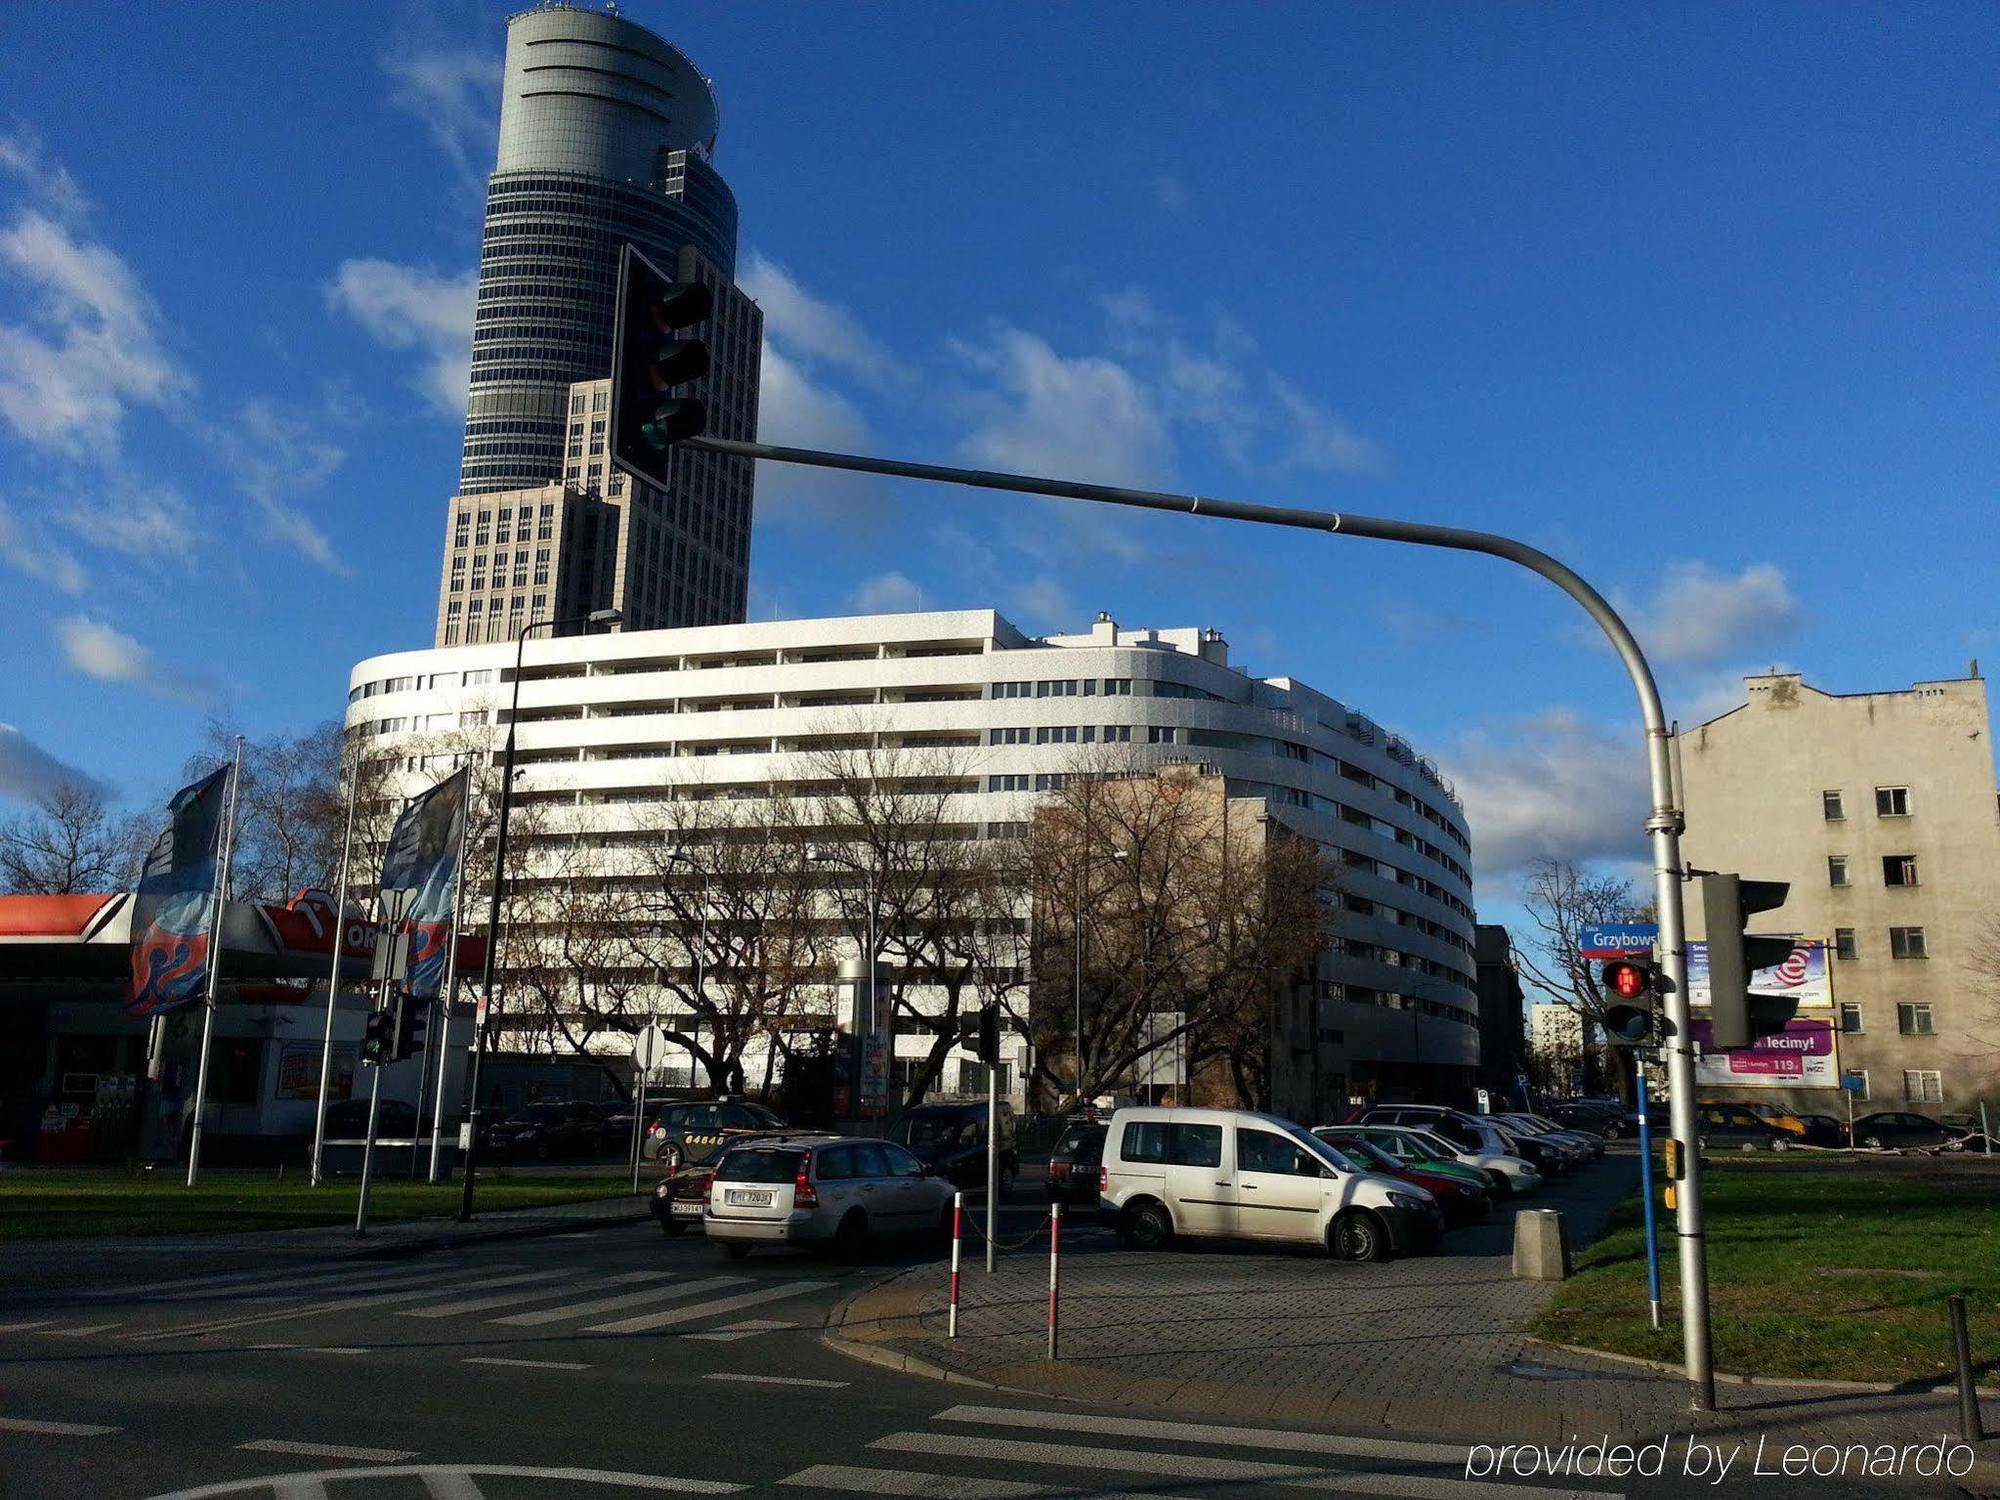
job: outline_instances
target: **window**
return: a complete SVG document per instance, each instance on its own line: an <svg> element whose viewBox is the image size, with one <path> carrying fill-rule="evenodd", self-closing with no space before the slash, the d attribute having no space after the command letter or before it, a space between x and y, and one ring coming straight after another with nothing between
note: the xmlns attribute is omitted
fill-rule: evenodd
<svg viewBox="0 0 2000 1500"><path fill-rule="evenodd" d="M1148 726L1148 742L1155 744L1176 742L1176 729L1171 726Z"/></svg>
<svg viewBox="0 0 2000 1500"><path fill-rule="evenodd" d="M1030 778L1025 774L1003 774L988 776L988 790L992 792L1021 792L1029 790Z"/></svg>
<svg viewBox="0 0 2000 1500"><path fill-rule="evenodd" d="M573 416L582 413L584 409L584 395L580 391L572 394L569 411Z"/></svg>
<svg viewBox="0 0 2000 1500"><path fill-rule="evenodd" d="M1941 1073L1937 1070L1904 1070L1904 1098L1908 1103L1942 1103Z"/></svg>
<svg viewBox="0 0 2000 1500"><path fill-rule="evenodd" d="M544 585L549 581L550 549L546 548L538 548L535 553L534 572L534 582L538 585Z"/></svg>
<svg viewBox="0 0 2000 1500"><path fill-rule="evenodd" d="M1133 691L1133 684L1132 679L1126 678L1103 679L1102 688L1103 693L1108 696L1131 696Z"/></svg>
<svg viewBox="0 0 2000 1500"><path fill-rule="evenodd" d="M1160 1120L1140 1120L1126 1123L1122 1128L1120 1155L1125 1161L1214 1168L1221 1165L1222 1126L1173 1123Z"/></svg>
<svg viewBox="0 0 2000 1500"><path fill-rule="evenodd" d="M1834 887L1845 887L1849 885L1848 864L1846 856L1829 856L1827 861L1829 884Z"/></svg>
<svg viewBox="0 0 2000 1500"><path fill-rule="evenodd" d="M489 684L493 679L492 669L468 670L464 675L463 681L465 686L473 686Z"/></svg>
<svg viewBox="0 0 2000 1500"><path fill-rule="evenodd" d="M1095 730L1093 726L1041 726L1035 730L1035 740L1036 744L1069 744L1094 742Z"/></svg>
<svg viewBox="0 0 2000 1500"><path fill-rule="evenodd" d="M1238 1171L1307 1176L1319 1176L1319 1162L1297 1142L1279 1134L1256 1129L1238 1128L1236 1134Z"/></svg>
<svg viewBox="0 0 2000 1500"><path fill-rule="evenodd" d="M1926 1036L1934 1034L1934 1029L1931 1004L1923 1003L1901 1002L1897 1006L1898 1028L1900 1034L1907 1036Z"/></svg>
<svg viewBox="0 0 2000 1500"><path fill-rule="evenodd" d="M486 711L482 710L462 711L459 716L459 726L464 727L483 727L486 723Z"/></svg>
<svg viewBox="0 0 2000 1500"><path fill-rule="evenodd" d="M1102 732L1102 738L1105 743L1130 743L1132 735L1132 725L1117 725L1115 726L1105 726Z"/></svg>
<svg viewBox="0 0 2000 1500"><path fill-rule="evenodd" d="M470 535L470 512L460 512L456 518L454 537L454 547L462 549L469 545Z"/></svg>
<svg viewBox="0 0 2000 1500"><path fill-rule="evenodd" d="M1857 1101L1866 1101L1870 1099L1869 1080L1868 1070L1862 1069L1844 1069L1842 1073L1843 1088L1850 1090Z"/></svg>
<svg viewBox="0 0 2000 1500"><path fill-rule="evenodd" d="M1006 727L990 730L989 743L995 745L1005 745L1026 744L1031 742L1031 732L1025 727Z"/></svg>
<svg viewBox="0 0 2000 1500"><path fill-rule="evenodd" d="M1875 788L1877 814L1881 817L1910 815L1910 800L1908 787L1890 786Z"/></svg>
<svg viewBox="0 0 2000 1500"><path fill-rule="evenodd" d="M1840 1030L1842 1034L1859 1035L1865 1032L1860 1004L1849 1002L1842 1002L1839 1008Z"/></svg>
<svg viewBox="0 0 2000 1500"><path fill-rule="evenodd" d="M1915 886L1920 884L1915 855L1888 855L1882 859L1884 884L1890 887Z"/></svg>
<svg viewBox="0 0 2000 1500"><path fill-rule="evenodd" d="M1028 698L1034 696L1032 683L1024 681L994 682L992 689L992 698L999 699Z"/></svg>
<svg viewBox="0 0 2000 1500"><path fill-rule="evenodd" d="M1890 933L1892 957L1899 959L1922 959L1927 957L1927 953L1924 928L1918 926L1892 927Z"/></svg>
<svg viewBox="0 0 2000 1500"><path fill-rule="evenodd" d="M464 556L455 556L452 560L449 587L450 592L462 592L465 583L466 561Z"/></svg>
<svg viewBox="0 0 2000 1500"><path fill-rule="evenodd" d="M1854 960L1857 956L1855 929L1849 928L1836 928L1835 933L1835 957L1842 960Z"/></svg>
<svg viewBox="0 0 2000 1500"><path fill-rule="evenodd" d="M495 539L498 544L505 545L511 541L512 517L512 508L504 506L498 509L496 518Z"/></svg>
<svg viewBox="0 0 2000 1500"><path fill-rule="evenodd" d="M1034 684L1036 698L1076 696L1078 684L1075 680L1043 680Z"/></svg>
<svg viewBox="0 0 2000 1500"><path fill-rule="evenodd" d="M554 521L554 504L545 504L540 507L537 534L537 540L551 540Z"/></svg>
<svg viewBox="0 0 2000 1500"><path fill-rule="evenodd" d="M1068 777L1066 773L1036 773L1033 782L1034 790L1038 792L1061 790L1067 783Z"/></svg>
<svg viewBox="0 0 2000 1500"><path fill-rule="evenodd" d="M1841 790L1824 790L1822 794L1824 818L1828 821L1844 821L1844 810Z"/></svg>

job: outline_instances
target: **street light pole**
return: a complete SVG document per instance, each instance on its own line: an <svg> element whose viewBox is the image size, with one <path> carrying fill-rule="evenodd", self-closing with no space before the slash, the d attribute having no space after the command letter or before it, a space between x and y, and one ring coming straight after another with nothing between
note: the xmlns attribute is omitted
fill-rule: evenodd
<svg viewBox="0 0 2000 1500"><path fill-rule="evenodd" d="M517 633L515 662L503 760L485 954L467 1077L466 1147L464 1152L462 1193L458 1217L461 1222L470 1222L474 1209L474 1184L478 1153L481 1109L479 1089L486 1035L491 1019L507 836L512 799L516 752L516 727L526 637L540 629L558 629L566 625L616 624L622 617L618 610L606 609L572 619L531 621Z"/></svg>
<svg viewBox="0 0 2000 1500"><path fill-rule="evenodd" d="M1571 568L1538 549L1499 534L1422 523L893 460L704 436L688 439L681 447L729 456L955 484L1156 511L1202 516L1494 556L1534 572L1567 593L1602 630L1628 673L1642 716L1651 808L1645 821L1652 851L1662 967L1669 982L1665 999L1670 1032L1666 1046L1673 1132L1687 1164L1676 1202L1685 1370L1694 1410L1714 1410L1704 1223L1695 1105L1696 1083L1687 978L1680 836L1686 821L1676 802L1669 753L1671 731L1651 668L1630 629L1599 592Z"/></svg>
<svg viewBox="0 0 2000 1500"><path fill-rule="evenodd" d="M696 1002L693 1026L695 1040L698 1046L700 1021L699 1004L705 997L705 956L707 944L710 901L710 876L682 848L669 852L668 863L685 863L695 871L700 881L701 907L693 969L693 992ZM718 1021L715 1031L718 1047L721 1039L721 1028Z"/></svg>
<svg viewBox="0 0 2000 1500"><path fill-rule="evenodd" d="M865 866L836 850L822 847L811 851L808 857L811 862L837 864L864 876L868 886L868 897L864 928L865 936L863 960L867 999L864 1005L857 1007L857 1046L863 1050L863 1056L856 1061L865 1066L865 1048L878 1029L877 1005L878 913L881 881L879 868ZM861 1084L860 1069L857 1068L853 1100L856 1120L860 1118ZM893 1086L893 1056L888 1061L889 1072L888 1085Z"/></svg>

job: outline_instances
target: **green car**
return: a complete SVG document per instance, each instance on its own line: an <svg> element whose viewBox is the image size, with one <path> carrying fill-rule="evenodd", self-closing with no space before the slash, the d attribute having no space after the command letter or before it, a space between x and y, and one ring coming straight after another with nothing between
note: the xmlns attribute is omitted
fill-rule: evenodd
<svg viewBox="0 0 2000 1500"><path fill-rule="evenodd" d="M1323 1126L1314 1129L1313 1134L1336 1144L1343 1137L1357 1137L1396 1158L1410 1168L1462 1181L1488 1191L1492 1190L1491 1174L1438 1153L1423 1143L1420 1134L1391 1127L1361 1126Z"/></svg>

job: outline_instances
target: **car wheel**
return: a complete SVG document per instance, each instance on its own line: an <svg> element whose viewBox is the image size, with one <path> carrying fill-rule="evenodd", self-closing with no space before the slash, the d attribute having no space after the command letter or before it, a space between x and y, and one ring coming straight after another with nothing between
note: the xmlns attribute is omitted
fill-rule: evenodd
<svg viewBox="0 0 2000 1500"><path fill-rule="evenodd" d="M1173 1234L1171 1219L1164 1208L1157 1204L1145 1203L1126 1213L1121 1229L1121 1237L1128 1248L1145 1251L1164 1249L1170 1242Z"/></svg>
<svg viewBox="0 0 2000 1500"><path fill-rule="evenodd" d="M724 1255L731 1260L742 1260L748 1257L752 1249L752 1245L746 1242L725 1241L720 1244Z"/></svg>
<svg viewBox="0 0 2000 1500"><path fill-rule="evenodd" d="M1863 1137L1861 1144L1866 1148L1875 1149L1881 1149L1883 1142L1879 1136L1871 1134Z"/></svg>
<svg viewBox="0 0 2000 1500"><path fill-rule="evenodd" d="M1391 1248L1388 1236L1380 1221L1368 1210L1352 1210L1336 1223L1333 1233L1333 1253L1341 1258L1358 1262L1381 1262L1389 1258Z"/></svg>
<svg viewBox="0 0 2000 1500"><path fill-rule="evenodd" d="M1506 1198L1513 1195L1513 1185L1505 1172L1495 1169L1488 1172L1490 1183L1496 1198Z"/></svg>
<svg viewBox="0 0 2000 1500"><path fill-rule="evenodd" d="M1772 1138L1771 1147L1773 1151L1782 1152L1792 1149L1792 1142L1789 1137L1782 1136Z"/></svg>
<svg viewBox="0 0 2000 1500"><path fill-rule="evenodd" d="M868 1230L864 1216L856 1210L849 1212L837 1228L833 1243L834 1255L843 1263L852 1264L860 1260L865 1253L868 1241Z"/></svg>

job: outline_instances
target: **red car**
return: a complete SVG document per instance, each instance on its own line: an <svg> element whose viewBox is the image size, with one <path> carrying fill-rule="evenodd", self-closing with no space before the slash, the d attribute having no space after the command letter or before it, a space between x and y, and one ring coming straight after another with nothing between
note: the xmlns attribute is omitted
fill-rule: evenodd
<svg viewBox="0 0 2000 1500"><path fill-rule="evenodd" d="M703 1212L715 1172L715 1163L695 1167L686 1167L657 1183L650 1203L651 1211L665 1234L675 1237L690 1230L700 1232Z"/></svg>
<svg viewBox="0 0 2000 1500"><path fill-rule="evenodd" d="M1358 1136L1341 1135L1330 1143L1342 1153L1362 1161L1371 1173L1395 1178L1421 1186L1433 1195L1442 1210L1448 1225L1483 1223L1491 1217L1491 1198L1486 1190L1462 1179L1411 1168L1396 1157Z"/></svg>

